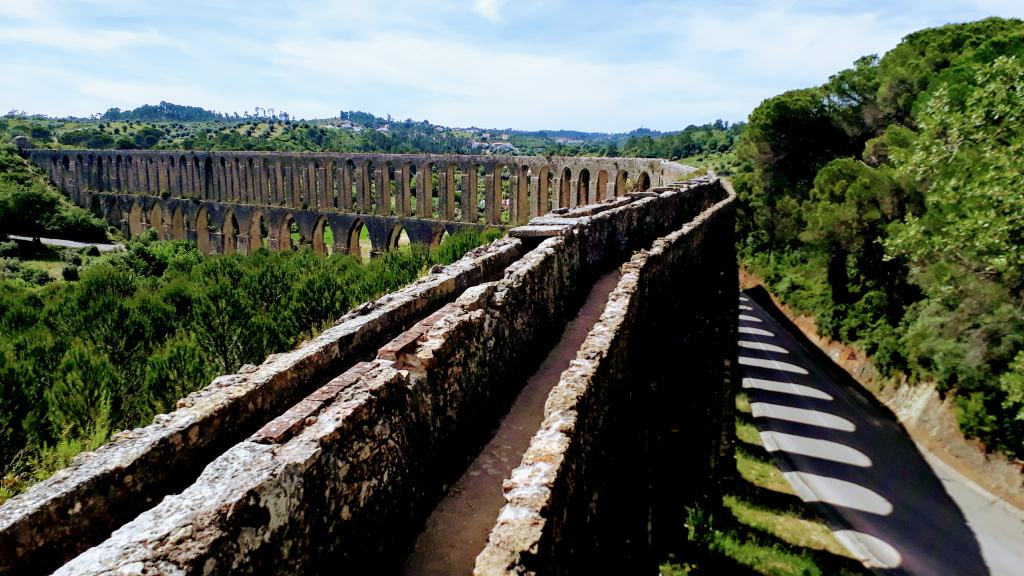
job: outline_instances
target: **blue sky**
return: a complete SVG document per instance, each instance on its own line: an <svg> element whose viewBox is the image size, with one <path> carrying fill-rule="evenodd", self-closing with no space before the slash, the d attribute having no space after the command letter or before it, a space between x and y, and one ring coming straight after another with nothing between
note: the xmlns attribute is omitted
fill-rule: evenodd
<svg viewBox="0 0 1024 576"><path fill-rule="evenodd" d="M863 54L886 52L908 33L921 28L995 15L1024 18L1023 0L864 0L860 1L648 0L627 1L457 0L246 1L0 0L0 108L55 115L89 115L112 107L129 108L162 100L240 113L260 105L308 118L335 116L342 108L450 125L529 129L558 128L598 131L626 131L641 126L668 131L716 119L743 120L761 100L788 89L819 84Z"/></svg>

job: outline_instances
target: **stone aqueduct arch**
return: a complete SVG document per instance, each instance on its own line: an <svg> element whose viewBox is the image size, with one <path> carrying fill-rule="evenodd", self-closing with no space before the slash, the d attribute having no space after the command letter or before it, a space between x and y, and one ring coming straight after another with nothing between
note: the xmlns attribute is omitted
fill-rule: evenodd
<svg viewBox="0 0 1024 576"><path fill-rule="evenodd" d="M291 222L297 228L301 242L319 251L354 253L358 250L358 227L367 227L375 254L395 248L395 230L405 231L412 243L436 244L443 235L465 228L521 224L552 209L575 207L684 178L687 167L656 159L557 157L219 152L81 150L35 150L26 151L30 159L48 173L50 181L77 203L102 214L106 221L132 236L153 228L160 239L192 239L207 253L248 253L264 245L273 250L292 249ZM324 229L333 231L333 246L324 246Z"/></svg>

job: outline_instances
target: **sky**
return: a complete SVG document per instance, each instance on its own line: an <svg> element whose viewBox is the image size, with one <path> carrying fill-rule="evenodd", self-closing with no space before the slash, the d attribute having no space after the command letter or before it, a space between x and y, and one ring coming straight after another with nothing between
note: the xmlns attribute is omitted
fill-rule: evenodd
<svg viewBox="0 0 1024 576"><path fill-rule="evenodd" d="M14 109L54 116L88 116L115 107L125 109L165 101L242 114L259 106L306 118L334 117L342 110L355 110L452 126L621 132L641 127L669 131L718 119L741 121L764 99L790 89L818 85L862 55L889 51L907 34L922 28L995 16L1024 18L1024 0L862 0L856 1L716 0L438 0L250 1L204 0L0 0L0 113Z"/></svg>

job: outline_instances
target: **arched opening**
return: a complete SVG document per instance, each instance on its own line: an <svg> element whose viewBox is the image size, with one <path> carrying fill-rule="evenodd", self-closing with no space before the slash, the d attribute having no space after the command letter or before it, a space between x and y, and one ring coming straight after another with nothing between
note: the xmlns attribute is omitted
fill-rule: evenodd
<svg viewBox="0 0 1024 576"><path fill-rule="evenodd" d="M360 206L357 181L357 172L355 164L352 160L346 160L344 167L345 173L343 177L343 182L347 188L344 192L347 196L347 201L344 203L346 208L358 211Z"/></svg>
<svg viewBox="0 0 1024 576"><path fill-rule="evenodd" d="M549 166L545 166L540 169L538 179L536 205L536 216L545 215L550 209L552 199L551 195L553 179L553 173Z"/></svg>
<svg viewBox="0 0 1024 576"><path fill-rule="evenodd" d="M161 204L158 202L154 202L153 206L150 211L149 220L150 225L156 232L158 239L163 240L169 239L166 234L163 224L163 212Z"/></svg>
<svg viewBox="0 0 1024 576"><path fill-rule="evenodd" d="M124 189L124 178L123 180L124 168L123 161L121 156L117 155L115 159L114 190L123 191Z"/></svg>
<svg viewBox="0 0 1024 576"><path fill-rule="evenodd" d="M564 168L561 175L559 190L558 207L562 208L566 208L570 207L571 183L571 172L569 168Z"/></svg>
<svg viewBox="0 0 1024 576"><path fill-rule="evenodd" d="M639 178L637 187L639 191L647 191L651 186L650 177L647 172L642 172Z"/></svg>
<svg viewBox="0 0 1024 576"><path fill-rule="evenodd" d="M596 195L596 201L599 202L606 200L608 197L608 172L605 170L601 170L598 175Z"/></svg>
<svg viewBox="0 0 1024 576"><path fill-rule="evenodd" d="M98 196L93 195L90 200L90 207L89 205L90 212L93 216L100 219L104 219L104 216L100 200Z"/></svg>
<svg viewBox="0 0 1024 576"><path fill-rule="evenodd" d="M449 238L449 234L446 228L442 228L434 233L431 239L431 247L436 247L440 245Z"/></svg>
<svg viewBox="0 0 1024 576"><path fill-rule="evenodd" d="M261 203L259 196L260 187L254 182L254 175L255 175L253 158L249 157L246 162L246 168L244 172L244 183L241 194L244 202L253 203Z"/></svg>
<svg viewBox="0 0 1024 576"><path fill-rule="evenodd" d="M298 228L293 216L289 213L284 217L277 233L278 239L278 250L282 251L297 250L301 240L301 236L298 231Z"/></svg>
<svg viewBox="0 0 1024 576"><path fill-rule="evenodd" d="M219 157L219 170L217 177L215 191L215 200L223 201L228 198L227 189L228 191L228 173L226 161L225 157Z"/></svg>
<svg viewBox="0 0 1024 576"><path fill-rule="evenodd" d="M248 232L249 244L248 254L253 254L257 249L268 246L266 231L266 226L261 212L253 212L251 216Z"/></svg>
<svg viewBox="0 0 1024 576"><path fill-rule="evenodd" d="M614 195L617 197L622 196L627 193L628 172L621 170L617 173L614 188Z"/></svg>
<svg viewBox="0 0 1024 576"><path fill-rule="evenodd" d="M210 236L210 220L205 206L200 208L196 217L195 226L196 240L201 254L211 254L212 250Z"/></svg>
<svg viewBox="0 0 1024 576"><path fill-rule="evenodd" d="M458 164L452 163L447 166L445 178L446 184L446 198L443 213L439 219L450 220L455 218L456 216L461 217L462 211L462 193L461 189L463 184L462 171Z"/></svg>
<svg viewBox="0 0 1024 576"><path fill-rule="evenodd" d="M271 234L265 218L261 215L258 222L259 226L258 238L261 238L261 246L269 250L271 247Z"/></svg>
<svg viewBox="0 0 1024 576"><path fill-rule="evenodd" d="M201 185L202 179L200 175L202 173L199 157L192 157L192 167L189 176L189 183L190 185L187 191L190 196L197 197L202 193Z"/></svg>
<svg viewBox="0 0 1024 576"><path fill-rule="evenodd" d="M401 211L400 216L412 216L418 214L418 192L419 184L417 176L419 171L413 163L404 163L401 172L401 181L399 187L399 191L402 196L404 204Z"/></svg>
<svg viewBox="0 0 1024 576"><path fill-rule="evenodd" d="M337 209L342 207L339 192L340 187L337 176L337 163L332 159L327 159L325 165L325 170L324 174L326 191L325 190L327 204L328 208Z"/></svg>
<svg viewBox="0 0 1024 576"><path fill-rule="evenodd" d="M372 244L369 238L368 231L360 219L356 219L353 223L348 233L348 239L347 243L349 255L361 261L366 261L370 259L372 250Z"/></svg>
<svg viewBox="0 0 1024 576"><path fill-rule="evenodd" d="M88 186L87 170L85 163L81 154L77 154L76 157L76 165L73 177L74 179L74 191L76 195L75 199L78 200L77 196L80 192L83 184Z"/></svg>
<svg viewBox="0 0 1024 576"><path fill-rule="evenodd" d="M129 213L129 219L128 223L129 227L129 233L130 237L137 237L145 230L143 215L144 212L140 203L134 201Z"/></svg>
<svg viewBox="0 0 1024 576"><path fill-rule="evenodd" d="M323 204L325 201L325 192L321 186L322 168L318 160L314 160L305 172L305 174L308 179L304 186L307 195L303 204L312 209L320 209L324 208Z"/></svg>
<svg viewBox="0 0 1024 576"><path fill-rule="evenodd" d="M178 163L178 167L176 172L177 176L177 188L178 196L184 196L191 190L189 184L189 164L187 159L185 156L181 156Z"/></svg>
<svg viewBox="0 0 1024 576"><path fill-rule="evenodd" d="M125 227L124 216L120 206L118 202L114 201L108 206L108 222L123 232Z"/></svg>
<svg viewBox="0 0 1024 576"><path fill-rule="evenodd" d="M389 237L387 251L403 250L408 250L411 242L407 233L400 224L396 224L393 228Z"/></svg>
<svg viewBox="0 0 1024 576"><path fill-rule="evenodd" d="M424 188L421 192L424 204L422 214L424 218L436 219L440 218L438 211L439 204L438 187L437 185L439 176L436 164L432 163L426 164L422 182Z"/></svg>
<svg viewBox="0 0 1024 576"><path fill-rule="evenodd" d="M372 161L366 161L363 166L363 171L364 195L362 209L363 213L369 213L376 214L378 209L378 194L376 178L376 167Z"/></svg>
<svg viewBox="0 0 1024 576"><path fill-rule="evenodd" d="M315 252L329 256L334 254L336 238L332 227L325 217L321 217L314 228L312 244Z"/></svg>
<svg viewBox="0 0 1024 576"><path fill-rule="evenodd" d="M238 247L238 235L241 231L238 221L233 211L229 209L227 215L224 220L224 227L223 232L224 244L223 253L228 254L238 252L243 253L247 253L247 246Z"/></svg>
<svg viewBox="0 0 1024 576"><path fill-rule="evenodd" d="M577 182L576 199L576 204L579 206L585 205L589 203L589 195L590 177L589 170L583 168L579 173Z"/></svg>
<svg viewBox="0 0 1024 576"><path fill-rule="evenodd" d="M504 225L512 224L512 207L514 196L512 189L511 171L507 165L501 165L497 173L496 183L498 188L496 192L498 223Z"/></svg>
<svg viewBox="0 0 1024 576"><path fill-rule="evenodd" d="M385 162L381 169L383 170L382 174L384 182L384 196L382 200L384 203L383 214L397 214L399 204L395 168L392 162Z"/></svg>
<svg viewBox="0 0 1024 576"><path fill-rule="evenodd" d="M61 191L66 191L70 180L70 158L66 155L61 158L61 168L59 182L59 187Z"/></svg>
<svg viewBox="0 0 1024 576"><path fill-rule="evenodd" d="M173 211L171 222L171 227L170 231L171 239L176 240L184 240L187 238L186 233L186 227L184 219L184 215L180 206Z"/></svg>
<svg viewBox="0 0 1024 576"><path fill-rule="evenodd" d="M203 199L209 199L213 198L213 166L212 159L208 156L204 159L203 176ZM197 230L199 227L197 223Z"/></svg>
<svg viewBox="0 0 1024 576"><path fill-rule="evenodd" d="M481 164L477 164L472 168L475 176L475 195L476 216L475 221L478 223L487 223L488 202L487 195L487 176L486 167Z"/></svg>
<svg viewBox="0 0 1024 576"><path fill-rule="evenodd" d="M517 184L512 191L513 195L513 209L510 214L514 225L521 225L527 222L531 215L534 209L531 205L531 200L530 196L531 184L530 180L531 174L528 166L523 165L518 168Z"/></svg>
<svg viewBox="0 0 1024 576"><path fill-rule="evenodd" d="M95 176L94 183L95 189L99 192L104 192L104 164L102 156L96 156L95 161Z"/></svg>
<svg viewBox="0 0 1024 576"><path fill-rule="evenodd" d="M140 157L136 163L138 187L137 190L143 194L147 194L150 192L149 183L149 160L145 157Z"/></svg>

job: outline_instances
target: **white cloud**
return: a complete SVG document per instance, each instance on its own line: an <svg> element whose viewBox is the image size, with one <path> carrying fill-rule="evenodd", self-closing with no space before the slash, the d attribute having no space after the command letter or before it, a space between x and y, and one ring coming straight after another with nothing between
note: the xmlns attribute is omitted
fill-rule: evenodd
<svg viewBox="0 0 1024 576"><path fill-rule="evenodd" d="M970 20L989 10L1002 15L1024 12L1021 0L906 0L887 4L877 0L837 9L835 2L635 0L625 7L603 0L431 0L359 0L280 3L269 0L181 0L173 12L151 3L117 0L0 0L0 47L10 53L0 60L0 76L18 79L0 94L7 106L54 114L80 114L165 100L239 112L258 104L306 117L333 115L343 108L458 125L498 127L628 130L640 125L668 130L719 118L741 121L761 100L787 89L818 84L863 54L886 52L910 31L955 20ZM487 22L501 23L502 34L494 34ZM51 50L12 50L17 44Z"/></svg>
<svg viewBox="0 0 1024 576"><path fill-rule="evenodd" d="M500 22L502 18L500 11L507 0L473 0L472 4L472 8L475 12L491 22Z"/></svg>
<svg viewBox="0 0 1024 576"><path fill-rule="evenodd" d="M872 13L834 15L799 12L781 7L738 15L719 14L698 14L686 21L687 32L681 35L695 52L710 55L728 70L722 73L745 76L747 81L763 82L767 79L778 79L798 88L793 82L819 84L841 68L849 67L856 58L871 53L883 53L897 44L901 37L912 30L905 22L889 20Z"/></svg>
<svg viewBox="0 0 1024 576"><path fill-rule="evenodd" d="M418 38L388 32L360 40L326 41L319 39L282 41L274 45L272 69L293 75L284 81L330 97L353 101L349 94L374 91L379 106L387 100L402 102L401 94L414 95L415 110L384 109L379 112L467 124L525 128L594 126L599 122L621 129L636 127L636 116L644 115L654 122L657 111L676 114L686 100L717 93L717 80L695 68L659 62L628 64L594 61L567 54L541 54L476 45L469 41ZM315 88L303 78L320 78Z"/></svg>
<svg viewBox="0 0 1024 576"><path fill-rule="evenodd" d="M207 102L211 100L211 95L195 84L175 82L120 81L85 78L80 78L76 87L79 93L91 97L100 102L109 102L108 107L133 107L143 103L149 103L154 104L162 100L185 103L192 102Z"/></svg>
<svg viewBox="0 0 1024 576"><path fill-rule="evenodd" d="M49 47L71 52L105 53L139 46L171 47L184 52L188 51L187 45L183 42L165 36L152 28L139 32L124 30L83 30L61 25L42 25L27 27L10 27L0 29L0 43L17 43L23 45L33 45Z"/></svg>

